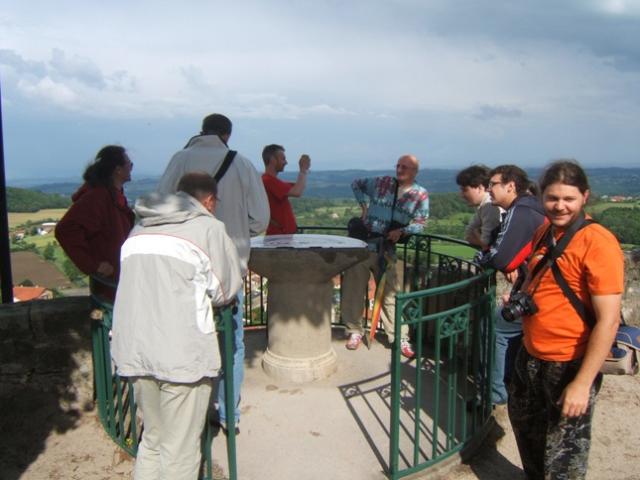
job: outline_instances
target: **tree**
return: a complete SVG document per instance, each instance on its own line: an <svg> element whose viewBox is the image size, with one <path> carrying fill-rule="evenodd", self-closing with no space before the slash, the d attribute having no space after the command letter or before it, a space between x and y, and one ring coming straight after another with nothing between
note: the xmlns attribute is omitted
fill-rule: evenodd
<svg viewBox="0 0 640 480"><path fill-rule="evenodd" d="M43 251L43 255L44 259L48 261L52 261L55 260L55 249L54 242L48 242L46 246Z"/></svg>
<svg viewBox="0 0 640 480"><path fill-rule="evenodd" d="M613 207L605 210L595 216L595 220L613 232L621 243L640 245L640 208Z"/></svg>
<svg viewBox="0 0 640 480"><path fill-rule="evenodd" d="M84 275L75 265L72 261L67 258L64 261L62 265L64 273L72 282L76 281L82 278Z"/></svg>
<svg viewBox="0 0 640 480"><path fill-rule="evenodd" d="M70 198L66 195L54 194L49 194L34 190L10 187L7 187L7 212L36 212L44 208L68 208L71 202Z"/></svg>

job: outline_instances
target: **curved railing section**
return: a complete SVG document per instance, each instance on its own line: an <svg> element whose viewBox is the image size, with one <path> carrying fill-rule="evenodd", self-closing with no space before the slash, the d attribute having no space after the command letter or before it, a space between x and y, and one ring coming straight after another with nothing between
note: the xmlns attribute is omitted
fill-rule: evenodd
<svg viewBox="0 0 640 480"><path fill-rule="evenodd" d="M389 457L390 477L396 479L424 470L471 446L479 444L491 425L492 408L490 391L491 379L490 373L494 351L494 328L492 317L495 306L495 278L492 272L477 272L469 277L450 283L443 279L459 277L462 269L472 275L475 266L459 259L453 259L438 254L438 263L432 267L443 285L422 290L398 294L396 298L395 336L400 335L401 325L411 325L416 347L416 363L402 363L398 345L392 347L390 447Z"/></svg>
<svg viewBox="0 0 640 480"><path fill-rule="evenodd" d="M410 325L416 350L416 361L403 363L398 343L392 346L389 476L394 480L422 471L480 442L491 425L492 408L490 391L494 344L495 275L493 271L484 271L471 260L475 251L466 242L444 236L421 234L411 236L406 243L396 246L396 254L402 267L402 291L396 294L395 338L399 338L402 325ZM345 230L319 227L303 227L300 231L344 234ZM337 315L335 323L341 323Z"/></svg>
<svg viewBox="0 0 640 480"><path fill-rule="evenodd" d="M438 235L412 235L406 244L396 246L396 254L402 269L402 289L396 296L395 338L400 338L401 325L410 325L416 349L416 360L403 363L397 341L391 349L391 398L389 478L398 479L428 468L480 441L489 427L492 411L490 396L490 372L494 351L494 328L492 317L495 306L495 276L493 271L484 271L471 260L474 251L465 242ZM132 455L136 454L141 431L132 387L128 381L118 376L112 363L110 353L111 303L92 293L94 323L92 328L95 392L100 420L105 430L118 445ZM266 326L268 309L267 301L268 281L250 272L245 282L245 328ZM222 333L223 368L232 368L233 356L231 311L223 308L219 329ZM210 479L212 472L211 442L212 432L207 421L202 444L204 462L201 478ZM228 443L229 479L237 477L234 427L230 425ZM327 233L346 235L346 228L310 226L299 228L299 233ZM341 281L336 279L334 324L340 324ZM232 376L225 377L229 405L233 402ZM92 278L92 284L101 280ZM371 298L362 299L371 304Z"/></svg>

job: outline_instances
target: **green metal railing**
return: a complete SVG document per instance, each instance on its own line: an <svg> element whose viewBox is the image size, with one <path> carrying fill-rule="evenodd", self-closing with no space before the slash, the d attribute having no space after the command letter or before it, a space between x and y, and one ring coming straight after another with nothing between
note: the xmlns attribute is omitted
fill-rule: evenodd
<svg viewBox="0 0 640 480"><path fill-rule="evenodd" d="M390 448L389 457L389 477L398 479L425 469L453 455L484 436L490 426L492 411L490 388L495 335L492 317L495 306L495 277L493 272L482 272L471 262L431 252L429 257L438 259L435 268L429 263L430 276L426 283L434 285L430 288L396 295L395 334L398 339L402 325L411 325L416 347L415 363L402 363L399 345L392 345Z"/></svg>
<svg viewBox="0 0 640 480"><path fill-rule="evenodd" d="M110 345L113 305L102 297L93 293L91 297L92 309L92 347L95 395L100 422L115 443L132 456L136 456L143 426L137 414L134 391L131 381L118 375L111 360ZM230 372L233 368L233 323L231 306L215 310L217 332L221 332L220 338L223 370ZM212 452L213 429L208 417L202 437L202 469L200 479L205 480L212 480L213 463ZM237 480L235 416L231 415L228 421L227 452L229 475L230 480ZM233 405L234 399L233 375L225 375L225 398L227 405ZM113 284L97 277L91 277L91 292L95 291L95 286L101 284L114 288Z"/></svg>
<svg viewBox="0 0 640 480"><path fill-rule="evenodd" d="M492 410L490 395L490 367L493 361L495 336L492 318L495 305L495 276L493 271L483 271L470 260L438 251L441 244L467 246L465 242L437 235L413 235L406 244L397 246L396 253L401 264L403 288L396 296L395 338L399 338L402 325L410 325L416 347L416 361L402 363L398 341L393 344L391 354L390 440L388 474L391 479L398 479L425 469L453 455L483 437L490 425ZM111 323L111 305L92 294L94 306L103 312L103 317L93 325L93 348L96 397L100 419L105 429L118 445L135 456L141 431L131 385L115 373L110 357L109 338ZM245 283L245 327L253 325L263 326L267 325L266 279L250 274ZM230 308L221 309L223 368L230 372L233 364L233 324ZM229 419L227 447L230 479L236 480L237 474L234 416ZM203 479L212 479L211 441L212 431L208 421L203 436ZM318 232L344 234L347 229L327 227L301 227L300 232ZM227 404L233 404L232 375L225 375ZM337 317L334 323L341 324L341 318Z"/></svg>

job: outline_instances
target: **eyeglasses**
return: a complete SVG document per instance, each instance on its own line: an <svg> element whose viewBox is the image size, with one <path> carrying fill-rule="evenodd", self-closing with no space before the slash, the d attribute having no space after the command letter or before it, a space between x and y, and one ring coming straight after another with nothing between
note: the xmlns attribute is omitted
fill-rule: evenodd
<svg viewBox="0 0 640 480"><path fill-rule="evenodd" d="M497 182L489 181L488 186L489 189L496 185L500 185L504 184L504 182L498 181Z"/></svg>

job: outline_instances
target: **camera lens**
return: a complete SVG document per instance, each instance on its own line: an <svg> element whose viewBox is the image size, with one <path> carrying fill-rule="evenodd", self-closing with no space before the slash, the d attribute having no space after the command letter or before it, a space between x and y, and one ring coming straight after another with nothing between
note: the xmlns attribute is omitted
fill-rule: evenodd
<svg viewBox="0 0 640 480"><path fill-rule="evenodd" d="M502 316L505 320L509 322L513 322L522 316L522 311L519 304L513 304L509 303L504 306L501 311Z"/></svg>

